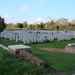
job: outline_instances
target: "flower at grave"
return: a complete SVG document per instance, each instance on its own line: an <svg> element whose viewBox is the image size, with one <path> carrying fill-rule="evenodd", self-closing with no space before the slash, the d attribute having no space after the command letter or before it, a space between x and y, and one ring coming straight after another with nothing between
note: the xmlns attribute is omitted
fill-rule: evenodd
<svg viewBox="0 0 75 75"><path fill-rule="evenodd" d="M47 38L46 37L45 42L49 42L49 39Z"/></svg>

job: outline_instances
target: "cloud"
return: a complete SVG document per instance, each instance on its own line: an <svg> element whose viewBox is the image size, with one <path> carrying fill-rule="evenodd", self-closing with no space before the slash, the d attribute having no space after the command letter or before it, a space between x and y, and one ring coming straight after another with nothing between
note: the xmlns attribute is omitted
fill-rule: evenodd
<svg viewBox="0 0 75 75"><path fill-rule="evenodd" d="M5 19L5 23L14 23L18 22L18 20L14 18L13 17L6 14L7 15L3 15L1 16Z"/></svg>
<svg viewBox="0 0 75 75"><path fill-rule="evenodd" d="M6 14L7 15L3 15L2 17L7 20L10 19L10 16Z"/></svg>
<svg viewBox="0 0 75 75"><path fill-rule="evenodd" d="M31 8L33 7L27 4L25 5L23 5L21 9L22 9L22 11L33 9Z"/></svg>
<svg viewBox="0 0 75 75"><path fill-rule="evenodd" d="M44 20L43 18L39 18L35 19L35 22L40 22Z"/></svg>
<svg viewBox="0 0 75 75"><path fill-rule="evenodd" d="M47 0L40 0L41 2L45 2Z"/></svg>
<svg viewBox="0 0 75 75"><path fill-rule="evenodd" d="M34 23L34 20L31 20L27 23L32 24Z"/></svg>
<svg viewBox="0 0 75 75"><path fill-rule="evenodd" d="M37 18L34 20L30 20L28 23L30 24L39 23L44 21L44 18Z"/></svg>
<svg viewBox="0 0 75 75"><path fill-rule="evenodd" d="M5 19L5 22L9 22L11 18L8 14L6 14L4 15L1 16Z"/></svg>

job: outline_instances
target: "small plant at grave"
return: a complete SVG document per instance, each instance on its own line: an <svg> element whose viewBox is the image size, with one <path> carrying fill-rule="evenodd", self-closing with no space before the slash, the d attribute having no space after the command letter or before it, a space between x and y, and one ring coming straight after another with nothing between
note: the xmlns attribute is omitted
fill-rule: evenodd
<svg viewBox="0 0 75 75"><path fill-rule="evenodd" d="M75 40L75 38L71 38L71 40Z"/></svg>
<svg viewBox="0 0 75 75"><path fill-rule="evenodd" d="M46 37L45 42L50 42Z"/></svg>

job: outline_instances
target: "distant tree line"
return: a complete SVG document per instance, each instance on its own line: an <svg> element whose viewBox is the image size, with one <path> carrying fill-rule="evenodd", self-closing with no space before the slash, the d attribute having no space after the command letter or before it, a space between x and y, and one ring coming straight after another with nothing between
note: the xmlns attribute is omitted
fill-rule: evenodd
<svg viewBox="0 0 75 75"><path fill-rule="evenodd" d="M75 19L70 22L69 23L68 19L64 18L59 18L61 19L58 19L55 21L51 19L44 23L42 22L40 23L28 24L27 23L25 20L23 23L18 23L16 24L10 23L5 26L7 26L6 29L9 29L14 28L12 29L17 28L18 28L30 30L75 30ZM12 27L11 28L11 26L12 26Z"/></svg>

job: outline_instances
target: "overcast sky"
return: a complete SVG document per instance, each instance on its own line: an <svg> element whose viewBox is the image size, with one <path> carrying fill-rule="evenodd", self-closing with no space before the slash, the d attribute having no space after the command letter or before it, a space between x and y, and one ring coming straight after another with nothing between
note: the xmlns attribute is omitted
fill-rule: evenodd
<svg viewBox="0 0 75 75"><path fill-rule="evenodd" d="M5 22L8 23L14 23L26 21L29 23L40 22L44 22L48 20L50 18L48 18L50 15L51 19L55 20L61 18L65 18L69 19L70 22L72 19L75 19L75 0L0 0L0 16L4 17L5 18Z"/></svg>

